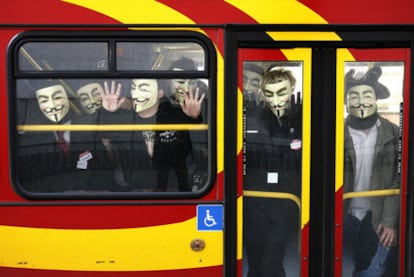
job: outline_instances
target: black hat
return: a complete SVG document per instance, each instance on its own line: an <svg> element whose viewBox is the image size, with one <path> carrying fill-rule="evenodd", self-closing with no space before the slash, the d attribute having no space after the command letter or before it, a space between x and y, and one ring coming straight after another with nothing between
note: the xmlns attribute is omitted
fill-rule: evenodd
<svg viewBox="0 0 414 277"><path fill-rule="evenodd" d="M243 70L254 72L258 74L263 76L264 72L263 68L260 66L254 63L248 62L249 63L245 63L243 67Z"/></svg>
<svg viewBox="0 0 414 277"><path fill-rule="evenodd" d="M377 99L384 99L389 97L390 93L387 87L380 83L378 81L382 73L382 69L378 66L374 66L367 71L364 75L360 76L356 76L354 68L346 73L345 78L345 96L350 88L355 86L362 85L367 85L373 88L376 95Z"/></svg>
<svg viewBox="0 0 414 277"><path fill-rule="evenodd" d="M171 70L195 70L197 69L193 60L185 57L181 57L181 58L172 62L169 68Z"/></svg>
<svg viewBox="0 0 414 277"><path fill-rule="evenodd" d="M29 80L30 85L35 92L41 89L57 85L61 85L57 80L47 79L37 79L35 80Z"/></svg>

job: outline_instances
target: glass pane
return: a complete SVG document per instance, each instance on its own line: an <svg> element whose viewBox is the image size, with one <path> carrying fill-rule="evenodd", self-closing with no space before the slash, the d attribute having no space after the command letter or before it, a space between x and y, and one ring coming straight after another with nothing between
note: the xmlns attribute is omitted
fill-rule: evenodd
<svg viewBox="0 0 414 277"><path fill-rule="evenodd" d="M302 137L302 116L303 62L248 62L244 61L243 67L244 131L244 156L243 160L244 232L243 241L245 252L243 276L286 276L300 276L299 238L301 229L300 222L301 175Z"/></svg>
<svg viewBox="0 0 414 277"><path fill-rule="evenodd" d="M65 70L69 71L82 70L90 70L103 71L108 69L107 63L108 55L108 48L107 43L101 42L31 42L25 44L19 48L19 55L18 59L20 71L44 71Z"/></svg>
<svg viewBox="0 0 414 277"><path fill-rule="evenodd" d="M17 105L16 109L18 124L17 164L16 171L20 186L25 191L33 193L66 192L122 192L195 191L203 189L207 182L208 164L208 86L207 80L186 80L178 82L174 80L139 79L127 80L67 80L18 80L17 85ZM184 98L185 104L179 105Z"/></svg>
<svg viewBox="0 0 414 277"><path fill-rule="evenodd" d="M402 103L404 72L404 62L344 62L345 77L344 82L345 90L344 168L343 195L344 202L343 249L343 276L385 276L397 276L398 268L391 265L398 260L398 236L399 232L400 202L399 190L401 182L399 168L400 155L399 150L400 142L400 124Z"/></svg>
<svg viewBox="0 0 414 277"><path fill-rule="evenodd" d="M117 70L159 70L164 71L168 70L179 71L199 71L205 69L205 51L199 44L190 42L176 43L155 43L133 42L121 42L117 44Z"/></svg>

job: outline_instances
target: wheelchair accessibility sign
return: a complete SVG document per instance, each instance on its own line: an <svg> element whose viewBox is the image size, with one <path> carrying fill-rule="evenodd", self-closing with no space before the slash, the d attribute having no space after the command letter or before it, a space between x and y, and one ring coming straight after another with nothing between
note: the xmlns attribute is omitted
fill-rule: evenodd
<svg viewBox="0 0 414 277"><path fill-rule="evenodd" d="M219 231L223 230L223 206L221 205L198 205L197 208L197 230L200 231Z"/></svg>

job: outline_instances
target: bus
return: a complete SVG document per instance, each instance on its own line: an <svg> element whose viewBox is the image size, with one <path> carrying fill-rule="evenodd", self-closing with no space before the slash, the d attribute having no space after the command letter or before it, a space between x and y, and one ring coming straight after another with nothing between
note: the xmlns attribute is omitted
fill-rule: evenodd
<svg viewBox="0 0 414 277"><path fill-rule="evenodd" d="M413 137L411 66L414 43L413 5L407 1L313 1L303 0L215 1L146 0L140 1L46 0L35 3L27 0L2 1L0 13L0 122L1 133L0 160L0 276L224 276L228 277L285 276L414 276L413 259L414 174L412 170L413 150L409 142Z"/></svg>

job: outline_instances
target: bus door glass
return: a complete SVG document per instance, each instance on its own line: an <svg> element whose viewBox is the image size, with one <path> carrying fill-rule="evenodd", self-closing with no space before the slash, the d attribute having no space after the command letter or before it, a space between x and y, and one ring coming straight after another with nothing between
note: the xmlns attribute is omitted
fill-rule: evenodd
<svg viewBox="0 0 414 277"><path fill-rule="evenodd" d="M242 276L293 276L301 276L301 268L307 268L306 264L301 267L301 261L306 260L308 240L306 228L309 218L309 179L307 175L309 166L304 158L309 155L309 117L304 116L309 109L311 53L310 49L239 49L239 86L243 100L240 107L243 125L239 133L241 149L239 153L239 176L241 181L238 189L242 199L238 208L243 210L242 229L242 242L239 246L242 257Z"/></svg>
<svg viewBox="0 0 414 277"><path fill-rule="evenodd" d="M335 276L358 276L403 276L403 268L399 261L403 255L404 228L405 223L404 198L405 185L403 181L406 157L402 154L406 148L404 137L404 124L409 85L409 51L405 49L337 49L337 126L336 185L335 189L336 199L336 226L342 226L336 230L337 243L335 253L336 257Z"/></svg>

